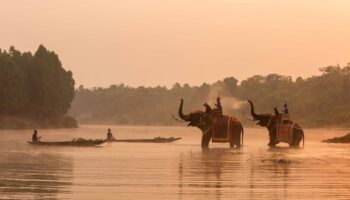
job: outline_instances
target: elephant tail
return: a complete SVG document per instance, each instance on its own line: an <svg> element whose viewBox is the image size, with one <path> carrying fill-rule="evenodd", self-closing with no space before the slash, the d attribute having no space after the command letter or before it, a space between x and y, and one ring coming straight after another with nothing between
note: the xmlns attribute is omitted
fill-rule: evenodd
<svg viewBox="0 0 350 200"><path fill-rule="evenodd" d="M241 147L243 147L244 135L244 129L241 122L240 124L239 122L240 126L242 135L242 140Z"/></svg>
<svg viewBox="0 0 350 200"><path fill-rule="evenodd" d="M301 130L303 142L303 147L304 149L304 145L305 135L303 130Z"/></svg>

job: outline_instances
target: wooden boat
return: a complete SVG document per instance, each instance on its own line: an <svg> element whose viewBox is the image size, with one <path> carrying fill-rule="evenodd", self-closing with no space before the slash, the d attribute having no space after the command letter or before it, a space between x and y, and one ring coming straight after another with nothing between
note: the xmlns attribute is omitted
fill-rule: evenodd
<svg viewBox="0 0 350 200"><path fill-rule="evenodd" d="M29 144L36 145L53 146L94 146L102 144L106 142L106 140L85 140L81 141L77 140L79 141L70 141L52 142L28 142Z"/></svg>
<svg viewBox="0 0 350 200"><path fill-rule="evenodd" d="M169 143L182 139L181 137L177 138L172 137L166 138L160 137L156 137L152 139L115 139L108 142L121 142L138 143Z"/></svg>

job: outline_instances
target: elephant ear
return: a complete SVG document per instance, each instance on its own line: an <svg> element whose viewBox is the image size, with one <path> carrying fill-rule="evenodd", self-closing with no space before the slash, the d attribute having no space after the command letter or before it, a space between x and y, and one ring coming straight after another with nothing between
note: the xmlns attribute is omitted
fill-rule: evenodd
<svg viewBox="0 0 350 200"><path fill-rule="evenodd" d="M212 109L209 105L208 103L204 103L203 105L205 108L205 113L211 113Z"/></svg>
<svg viewBox="0 0 350 200"><path fill-rule="evenodd" d="M277 116L281 115L280 114L276 106L274 109L274 114Z"/></svg>

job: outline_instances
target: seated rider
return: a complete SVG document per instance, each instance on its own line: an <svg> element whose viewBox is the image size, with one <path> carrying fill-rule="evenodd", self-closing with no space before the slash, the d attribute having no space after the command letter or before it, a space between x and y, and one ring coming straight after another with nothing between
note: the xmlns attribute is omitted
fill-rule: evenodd
<svg viewBox="0 0 350 200"><path fill-rule="evenodd" d="M42 137L38 137L37 132L37 130L34 130L34 132L32 136L32 142L35 143L40 142L40 138Z"/></svg>
<svg viewBox="0 0 350 200"><path fill-rule="evenodd" d="M111 132L111 129L108 129L107 136L107 141L111 141L115 140L115 139Z"/></svg>
<svg viewBox="0 0 350 200"><path fill-rule="evenodd" d="M286 101L283 106L283 109L282 110L284 114L288 114L289 112Z"/></svg>
<svg viewBox="0 0 350 200"><path fill-rule="evenodd" d="M223 114L223 110L221 104L220 97L217 97L216 105L215 103L217 113L221 115Z"/></svg>
<svg viewBox="0 0 350 200"><path fill-rule="evenodd" d="M292 122L290 118L289 112L287 104L287 102L285 102L283 106L282 111L281 119L282 123L288 123Z"/></svg>

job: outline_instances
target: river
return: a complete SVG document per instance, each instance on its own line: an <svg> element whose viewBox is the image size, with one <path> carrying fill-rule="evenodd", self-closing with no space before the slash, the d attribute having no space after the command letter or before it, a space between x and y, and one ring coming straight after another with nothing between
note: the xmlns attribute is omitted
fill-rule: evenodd
<svg viewBox="0 0 350 200"><path fill-rule="evenodd" d="M306 137L305 148L294 149L281 144L278 148L268 148L267 143L268 135L267 130L260 128L245 128L244 147L241 149L229 149L227 144L210 143L210 150L204 150L200 148L201 133L196 128L180 127L85 126L75 129L48 129L38 130L43 141L62 141L80 137L87 138L105 138L107 128L111 128L116 138L152 138L157 136L168 137L182 137L183 139L171 144L109 143L104 144L99 147L53 147L33 146L25 142L31 139L32 130L1 130L0 169L0 199L125 199L152 199L156 200L173 199L287 199L309 200L314 199L350 199L350 144L334 144L320 143L322 139L343 135L349 131L344 130L310 129L305 130Z"/></svg>

